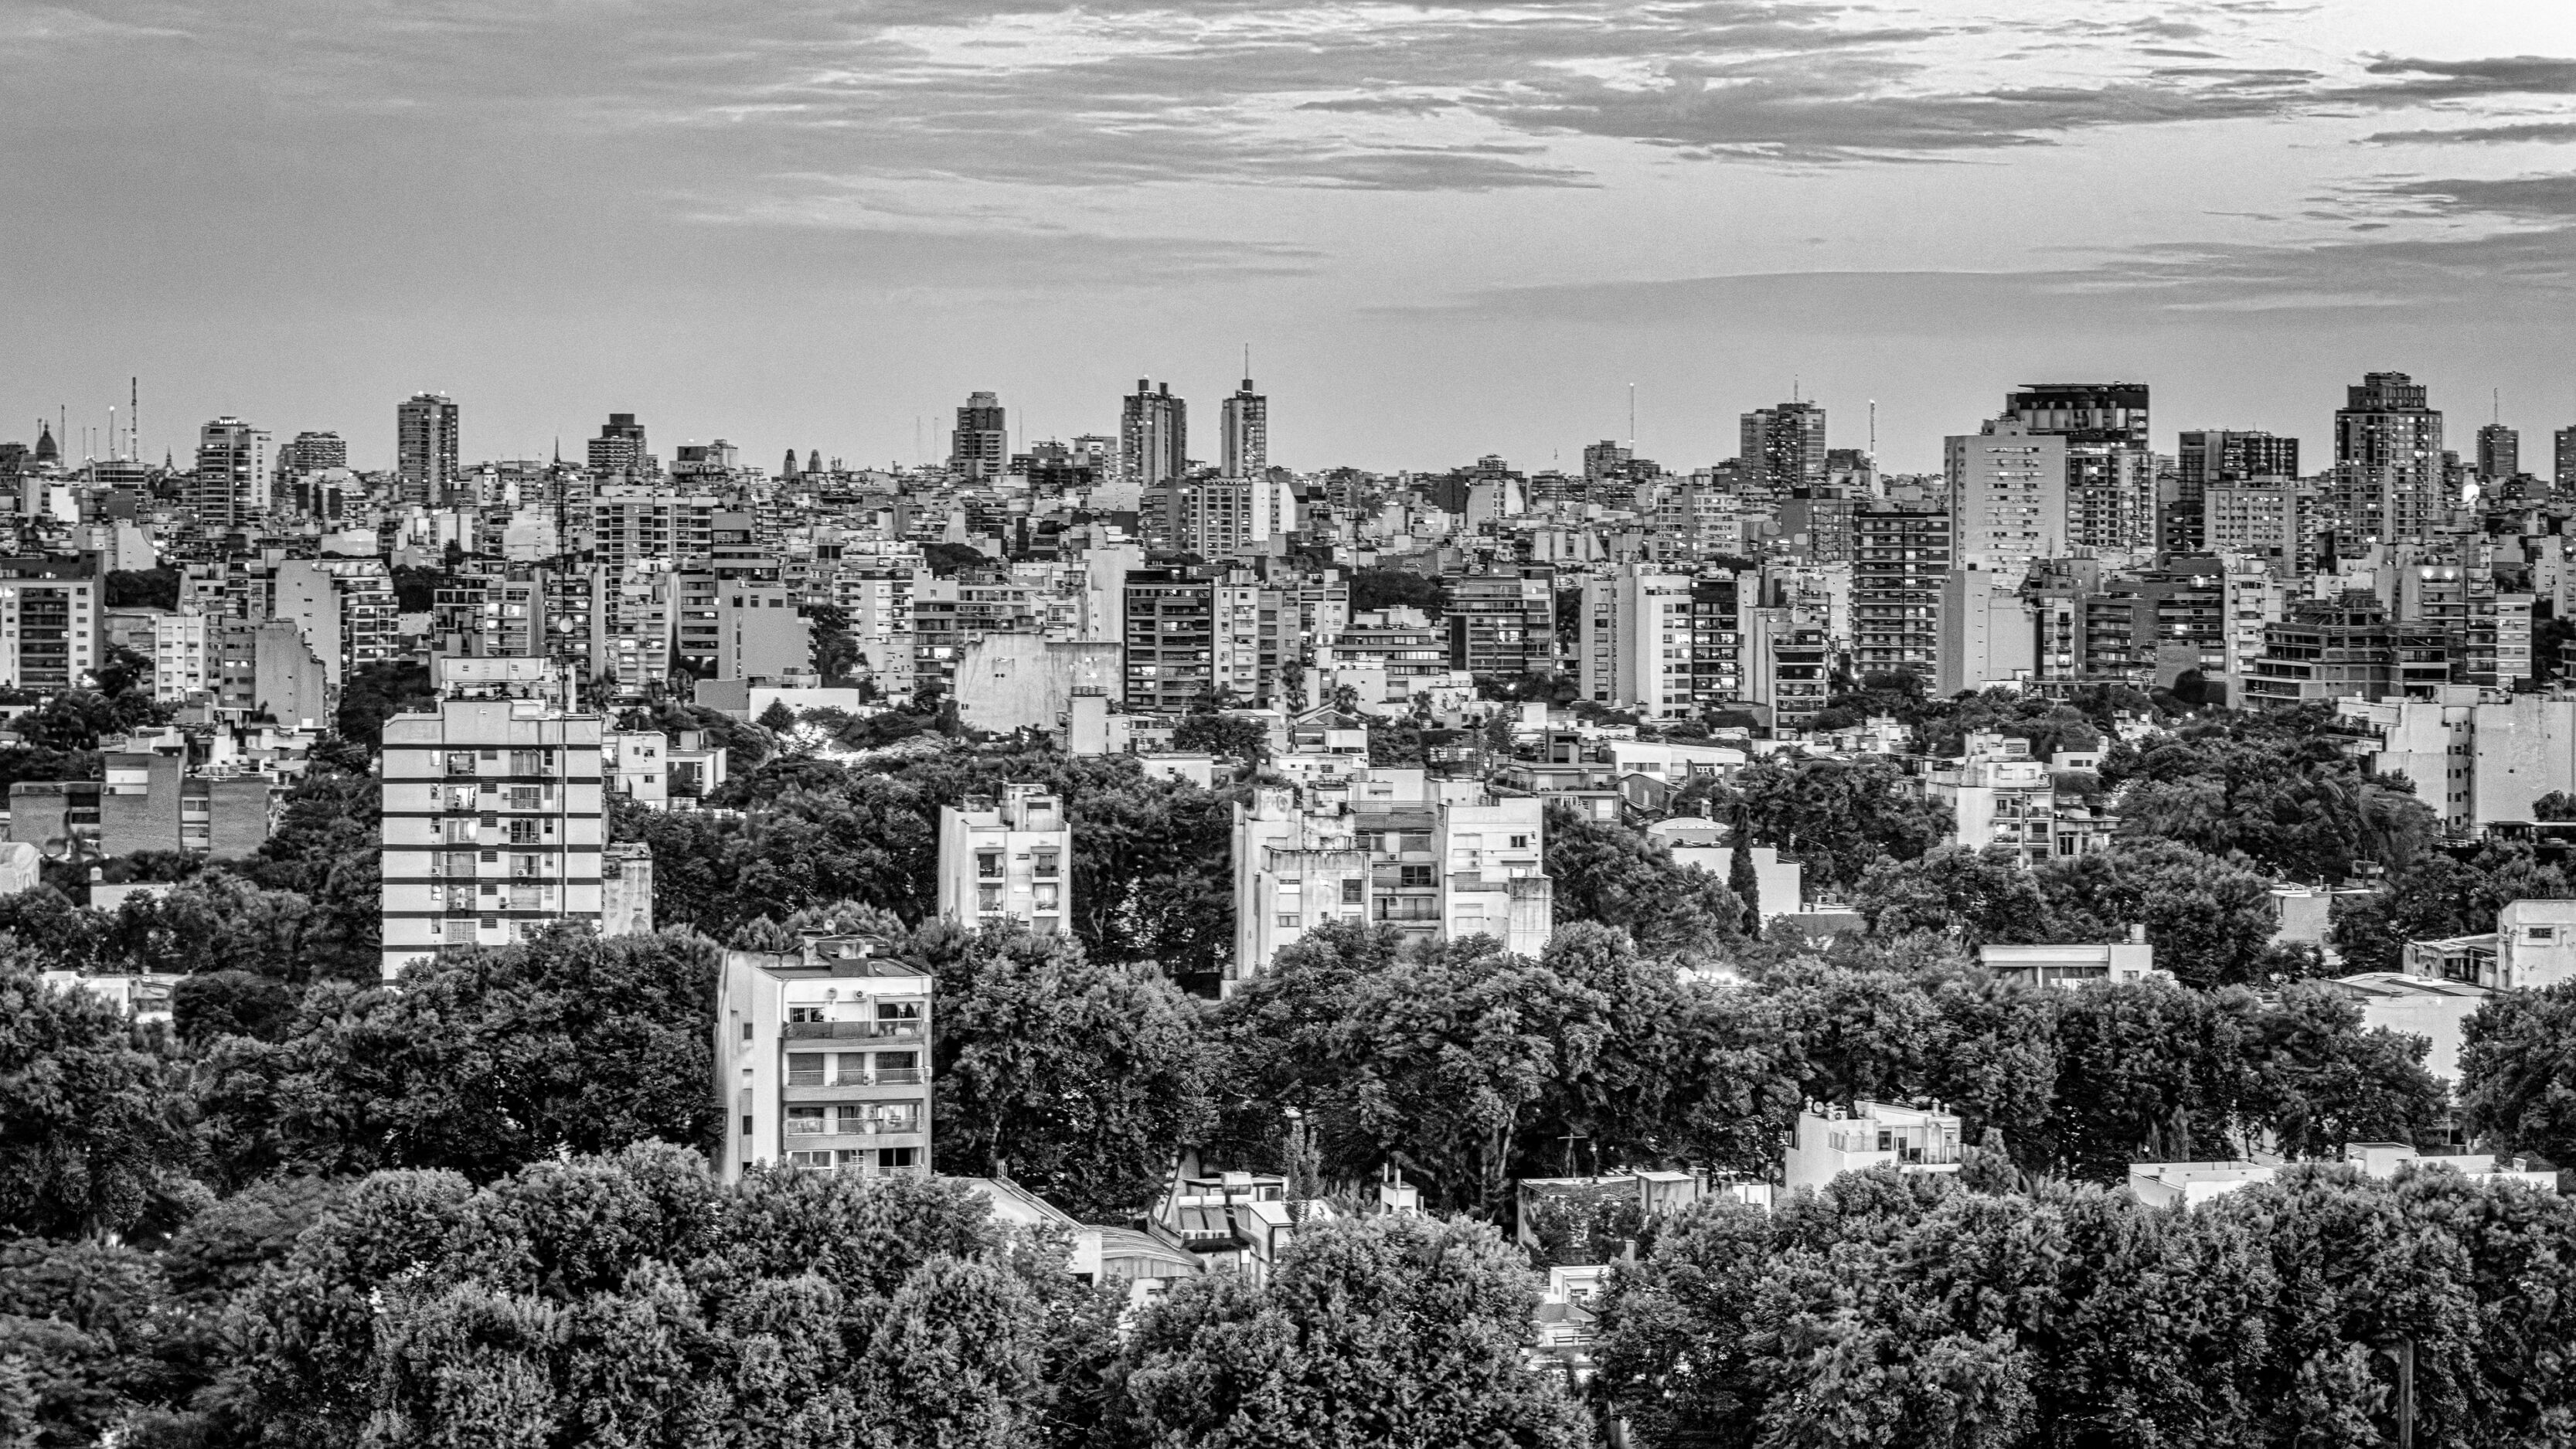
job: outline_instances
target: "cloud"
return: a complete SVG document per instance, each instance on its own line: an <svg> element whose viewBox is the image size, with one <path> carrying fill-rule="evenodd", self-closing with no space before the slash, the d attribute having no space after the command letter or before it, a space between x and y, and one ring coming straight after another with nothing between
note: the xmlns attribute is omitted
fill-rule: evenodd
<svg viewBox="0 0 2576 1449"><path fill-rule="evenodd" d="M2365 144L2495 144L2533 142L2576 142L2576 119L2565 120L2533 121L2496 126L2381 132L2363 138Z"/></svg>
<svg viewBox="0 0 2576 1449"><path fill-rule="evenodd" d="M2368 98L2387 105L2520 94L2576 95L2576 59L2524 55L2452 61L2415 58L2379 57L2365 68L2371 76L2404 77L2394 83L2377 85L2356 92L2356 98Z"/></svg>

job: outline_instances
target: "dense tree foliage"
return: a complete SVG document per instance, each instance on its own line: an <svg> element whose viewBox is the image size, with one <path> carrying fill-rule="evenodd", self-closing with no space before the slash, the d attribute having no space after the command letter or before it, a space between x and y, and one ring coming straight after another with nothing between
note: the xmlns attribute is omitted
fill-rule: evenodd
<svg viewBox="0 0 2576 1449"><path fill-rule="evenodd" d="M1551 883L1553 914L1557 923L1614 922L1626 928L1642 948L1660 954L1714 954L1740 935L1746 906L1725 884L1701 869L1675 864L1667 847L1621 825L1591 820L1566 807L1550 809L1544 827L1545 864Z"/></svg>
<svg viewBox="0 0 2576 1449"><path fill-rule="evenodd" d="M1921 930L1949 931L1969 951L1988 943L2116 942L2141 925L2160 965L2192 985L2247 984L2304 973L2306 961L2270 945L2279 921L2269 878L2235 863L2166 841L2130 840L2111 851L2047 859L2025 870L2006 846L1978 852L1946 846L1911 862L1887 862L1864 878L1854 899L1874 931L1887 936Z"/></svg>
<svg viewBox="0 0 2576 1449"><path fill-rule="evenodd" d="M1843 760L1773 756L1748 765L1729 782L1684 792L1689 799L1705 794L1717 818L1747 822L1755 839L1779 848L1784 858L1800 861L1810 891L1849 890L1882 859L1913 860L1947 840L1955 827L1949 806L1914 796L1894 762L1878 757Z"/></svg>
<svg viewBox="0 0 2576 1449"><path fill-rule="evenodd" d="M1013 930L969 935L943 923L924 929L909 948L936 972L933 1060L937 1090L935 1137L944 1171L1008 1175L1087 1220L1113 1221L1150 1199L1167 1177L1174 1145L1201 1140L1209 1113L1208 1056L1196 1020L1198 1005L1156 972L1088 961L1078 939Z"/></svg>
<svg viewBox="0 0 2576 1449"><path fill-rule="evenodd" d="M720 802L748 813L652 812L624 803L612 813L613 836L644 841L654 850L656 919L726 939L756 917L781 920L798 910L846 901L889 910L909 924L922 922L935 908L939 811L975 796L997 799L1006 783L1042 783L1063 797L1073 831L1072 922L1091 958L1111 962L1152 961L1180 980L1210 983L1231 946L1231 791L1210 792L1180 781L1146 778L1132 758L1074 758L1045 750L981 752L960 750L876 766L848 766L810 757L784 756L732 781Z"/></svg>
<svg viewBox="0 0 2576 1449"><path fill-rule="evenodd" d="M115 1006L88 992L48 987L22 951L0 953L0 1231L55 1235L119 1231L135 1224L185 1167L184 1132L168 1068L136 1040Z"/></svg>
<svg viewBox="0 0 2576 1449"><path fill-rule="evenodd" d="M1349 586L1349 609L1355 613L1397 607L1416 608L1436 619L1442 614L1443 594L1439 579L1412 570L1393 568L1362 568L1352 571Z"/></svg>
<svg viewBox="0 0 2576 1449"><path fill-rule="evenodd" d="M2538 991L2503 992L2487 1000L2463 1023L2459 1099L2464 1126L2509 1151L2533 1153L2561 1164L2576 1164L2576 984L2561 983Z"/></svg>
<svg viewBox="0 0 2576 1449"><path fill-rule="evenodd" d="M485 1180L558 1152L602 1151L649 1138L697 1146L713 1136L718 1108L711 1088L715 953L704 939L677 933L603 940L567 927L532 943L458 953L414 966L397 989L326 981L305 993L293 1021L272 1040L240 1035L216 1038L203 1052L200 1131L209 1177L227 1186L282 1174L346 1175L388 1168L438 1168Z"/></svg>
<svg viewBox="0 0 2576 1449"><path fill-rule="evenodd" d="M2576 1408L2576 1390L2556 1356L2576 1324L2576 1263L2563 1250L2576 1226L2576 1205L2518 1187L2480 1188L2441 1168L2404 1169L2393 1183L2372 1182L2346 1166L2307 1166L2181 1214L2146 1208L2116 1189L2044 1183L2029 1193L1987 1194L1945 1178L1856 1173L1771 1213L1715 1200L1661 1224L1650 1254L1617 1276L1604 1306L1596 1392L1653 1449L1684 1445L2060 1446L2169 1444L2282 1445L2386 1442L2395 1370L2372 1346L2401 1336L2414 1344L2417 1443L2511 1445L2553 1441Z"/></svg>
<svg viewBox="0 0 2576 1449"><path fill-rule="evenodd" d="M1555 1377L1530 1373L1518 1361L1538 1295L1524 1256L1487 1227L1414 1218L1380 1217L1303 1233L1265 1284L1229 1275L1186 1282L1141 1321L1120 1365L1118 1418L1139 1443L1254 1449L1290 1444L1318 1449L1371 1449L1384 1445L1473 1445L1504 1449L1569 1449L1592 1442L1589 1422Z"/></svg>

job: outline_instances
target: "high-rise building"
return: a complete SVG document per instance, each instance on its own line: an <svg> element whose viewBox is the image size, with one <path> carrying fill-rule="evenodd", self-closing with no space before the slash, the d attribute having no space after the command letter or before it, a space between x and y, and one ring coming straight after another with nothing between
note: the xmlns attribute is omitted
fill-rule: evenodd
<svg viewBox="0 0 2576 1449"><path fill-rule="evenodd" d="M228 415L210 421L201 428L194 473L186 491L187 502L201 527L223 529L255 517L267 508L269 434Z"/></svg>
<svg viewBox="0 0 2576 1449"><path fill-rule="evenodd" d="M1758 602L1757 575L1750 572L1693 576L1628 565L1611 574L1584 582L1578 629L1578 685L1588 698L1655 718L1692 718L1712 709L1751 701L1745 642L1752 607Z"/></svg>
<svg viewBox="0 0 2576 1449"><path fill-rule="evenodd" d="M2204 543L2203 526L2203 497L2208 486L2267 480L2295 480L2299 475L2299 440L2256 430L2198 430L2181 432L2176 460L2176 487L2173 497L2164 503L2164 546L2168 551L2195 552L2218 545Z"/></svg>
<svg viewBox="0 0 2576 1449"><path fill-rule="evenodd" d="M1984 424L1980 434L1948 436L1945 448L1951 517L1956 523L1956 563L1961 567L2005 571L2022 569L2034 560L2058 557L2066 552L2070 531L2070 439L2060 434L2036 432L2009 414Z"/></svg>
<svg viewBox="0 0 2576 1449"><path fill-rule="evenodd" d="M2490 423L2479 428L2476 437L2476 470L2479 477L2489 484L2505 481L2519 474L2519 435L2517 430L2499 423Z"/></svg>
<svg viewBox="0 0 2576 1449"><path fill-rule="evenodd" d="M1546 672L1554 669L1555 644L1553 570L1545 565L1528 565L1502 571L1454 576L1444 581L1444 616L1449 630L1449 667L1485 675L1513 675Z"/></svg>
<svg viewBox="0 0 2576 1449"><path fill-rule="evenodd" d="M970 479L999 477L1007 467L1010 453L1005 409L994 392L977 390L957 411L948 466L952 471Z"/></svg>
<svg viewBox="0 0 2576 1449"><path fill-rule="evenodd" d="M731 1184L757 1164L779 1165L867 1178L930 1175L932 1147L930 1044L933 979L918 968L873 954L874 943L854 935L809 938L796 953L724 952L715 1007L721 1014L713 1085L727 1142L717 1155L718 1176Z"/></svg>
<svg viewBox="0 0 2576 1449"><path fill-rule="evenodd" d="M1140 487L1155 486L1187 475L1186 401L1170 393L1169 384L1153 385L1139 378L1136 391L1122 400L1121 465L1125 481Z"/></svg>
<svg viewBox="0 0 2576 1449"><path fill-rule="evenodd" d="M1939 505L1895 500L1869 500L1855 513L1853 521L1852 606L1853 669L1860 676L1907 671L1929 676L1936 670L1941 637L1940 607L1952 560L1951 515Z"/></svg>
<svg viewBox="0 0 2576 1449"><path fill-rule="evenodd" d="M1214 584L1180 570L1138 569L1127 572L1123 581L1124 697L1130 712L1180 712L1213 694Z"/></svg>
<svg viewBox="0 0 2576 1449"><path fill-rule="evenodd" d="M397 409L397 475L403 500L435 507L447 505L458 471L458 406L446 393L420 392L400 403Z"/></svg>
<svg viewBox="0 0 2576 1449"><path fill-rule="evenodd" d="M2088 553L2142 553L2158 547L2156 482L2149 440L2149 388L2144 384L2113 382L2097 384L2026 384L2008 395L2006 414L2032 435L2060 437L2065 442L2065 546Z"/></svg>
<svg viewBox="0 0 2576 1449"><path fill-rule="evenodd" d="M2553 486L2560 491L2576 490L2576 427L2558 429L2554 434L2554 459Z"/></svg>
<svg viewBox="0 0 2576 1449"><path fill-rule="evenodd" d="M999 799L968 797L962 805L941 807L937 906L941 916L977 930L1015 919L1041 935L1067 930L1072 908L1071 833L1063 800L1040 784L1008 783Z"/></svg>
<svg viewBox="0 0 2576 1449"><path fill-rule="evenodd" d="M1251 478L1267 469L1267 396L1254 391L1252 378L1244 376L1237 391L1221 404L1221 473L1228 478Z"/></svg>
<svg viewBox="0 0 2576 1449"><path fill-rule="evenodd" d="M307 431L299 434L279 452L278 469L283 474L293 476L348 466L347 443L334 431Z"/></svg>
<svg viewBox="0 0 2576 1449"><path fill-rule="evenodd" d="M2372 543L2423 542L2446 507L2442 414L2430 407L2427 389L2402 372L2367 373L2362 384L2348 388L2347 405L2336 412L2336 451L2331 510L2340 552L2355 556Z"/></svg>
<svg viewBox="0 0 2576 1449"><path fill-rule="evenodd" d="M586 921L607 930L629 916L606 907L602 865L606 847L600 717L567 713L547 694L555 667L546 659L440 659L433 664L439 699L430 712L395 714L383 725L382 788L383 973L390 981L411 963L460 948L507 945L560 921ZM618 885L649 887L649 854Z"/></svg>
<svg viewBox="0 0 2576 1449"><path fill-rule="evenodd" d="M631 413L611 413L600 434L587 442L587 466L595 472L623 474L632 479L652 470L644 428Z"/></svg>
<svg viewBox="0 0 2576 1449"><path fill-rule="evenodd" d="M1742 469L1752 478L1780 489L1815 487L1824 481L1827 469L1826 410L1817 403L1791 401L1741 414L1739 456Z"/></svg>

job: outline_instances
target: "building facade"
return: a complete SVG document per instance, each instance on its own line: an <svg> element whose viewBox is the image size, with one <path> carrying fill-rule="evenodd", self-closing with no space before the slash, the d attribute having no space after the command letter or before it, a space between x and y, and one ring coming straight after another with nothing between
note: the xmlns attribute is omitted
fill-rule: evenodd
<svg viewBox="0 0 2576 1449"><path fill-rule="evenodd" d="M847 936L813 938L796 953L724 952L717 990L713 1089L722 1112L726 1143L716 1166L723 1182L734 1183L752 1166L776 1165L870 1177L928 1176L932 1171L930 1038L933 981L904 963L874 958L872 942Z"/></svg>

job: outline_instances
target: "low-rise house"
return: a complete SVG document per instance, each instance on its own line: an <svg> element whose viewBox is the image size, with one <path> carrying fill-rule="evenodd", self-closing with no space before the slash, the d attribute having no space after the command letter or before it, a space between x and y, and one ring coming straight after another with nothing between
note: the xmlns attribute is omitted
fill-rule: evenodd
<svg viewBox="0 0 2576 1449"><path fill-rule="evenodd" d="M2408 1164L2459 1172L2480 1186L2510 1182L2555 1195L2556 1168L2538 1159L2487 1154L2422 1154L2408 1143L2346 1143L2342 1159L2373 1179L2388 1180ZM2253 1183L2273 1180L2286 1164L2277 1159L2259 1158L2203 1162L2131 1164L2126 1185L2133 1196L2147 1205L2193 1207Z"/></svg>
<svg viewBox="0 0 2576 1449"><path fill-rule="evenodd" d="M2145 940L2143 926L2132 925L2128 941L2109 943L2023 944L1987 944L1980 947L1980 964L1997 978L2037 985L2079 986L2098 981L2128 984L2154 977L2171 979L2171 973L2154 966L2154 946Z"/></svg>
<svg viewBox="0 0 2576 1449"><path fill-rule="evenodd" d="M1944 1111L1863 1100L1852 1103L1848 1110L1836 1105L1811 1106L1800 1114L1784 1160L1782 1182L1784 1190L1821 1187L1845 1172L1891 1167L1905 1173L1956 1173L1962 1158L1961 1119Z"/></svg>

